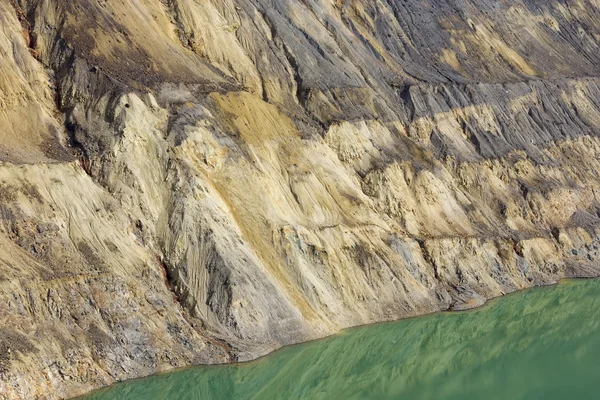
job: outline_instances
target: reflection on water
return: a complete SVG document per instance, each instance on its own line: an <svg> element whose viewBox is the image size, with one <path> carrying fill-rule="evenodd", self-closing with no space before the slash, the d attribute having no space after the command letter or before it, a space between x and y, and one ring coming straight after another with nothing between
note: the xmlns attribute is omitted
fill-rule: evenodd
<svg viewBox="0 0 600 400"><path fill-rule="evenodd" d="M258 361L240 365L216 367L199 367L124 383L86 396L84 400L221 399L381 399L582 399L599 398L600 388L600 281L567 281L555 287L536 289L507 296L481 309L469 312L439 314L397 322L353 329L329 339L286 348Z"/></svg>

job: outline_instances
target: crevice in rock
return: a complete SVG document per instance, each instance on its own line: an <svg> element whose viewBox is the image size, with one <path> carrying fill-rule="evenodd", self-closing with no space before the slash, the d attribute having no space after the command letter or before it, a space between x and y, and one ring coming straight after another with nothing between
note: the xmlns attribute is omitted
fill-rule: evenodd
<svg viewBox="0 0 600 400"><path fill-rule="evenodd" d="M177 279L172 275L173 268L169 267L162 257L157 254L156 259L166 287L173 296L173 300L181 310L181 315L188 325L200 336L207 342L223 350L227 357L227 362L232 363L237 362L238 358L235 348L228 341L209 334L205 328L204 322L200 319L200 326L195 322L196 318L190 317L188 314L187 307L182 303L180 290L177 287Z"/></svg>
<svg viewBox="0 0 600 400"><path fill-rule="evenodd" d="M284 52L286 58L289 64L292 69L293 74L293 78L296 86L296 91L295 96L299 105L303 107L306 110L307 93L303 86L303 81L301 75L299 71L299 66L294 56L291 52L287 45L282 41L281 46Z"/></svg>
<svg viewBox="0 0 600 400"><path fill-rule="evenodd" d="M418 244L423 256L423 258L427 263L431 265L434 271L434 275L435 279L441 283L441 280L438 273L438 267L435 261L431 256L431 255L426 246L425 241L426 240L420 239L415 239Z"/></svg>
<svg viewBox="0 0 600 400"><path fill-rule="evenodd" d="M31 55L39 61L39 56L35 48L36 42L36 38L30 21L31 19L23 9L17 2L16 0L9 0L12 7L14 8L16 16L23 29L23 34L26 44Z"/></svg>

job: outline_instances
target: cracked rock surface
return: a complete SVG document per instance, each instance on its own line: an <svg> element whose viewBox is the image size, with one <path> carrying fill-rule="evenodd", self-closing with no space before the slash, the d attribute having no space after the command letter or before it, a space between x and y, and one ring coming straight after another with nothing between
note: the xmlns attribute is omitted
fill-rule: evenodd
<svg viewBox="0 0 600 400"><path fill-rule="evenodd" d="M473 308L496 296L569 277L600 276L600 25L600 3L596 0L419 0L293 0L0 0L0 399L65 399L108 384L182 366L250 360L285 345L329 335L347 327L439 311Z"/></svg>

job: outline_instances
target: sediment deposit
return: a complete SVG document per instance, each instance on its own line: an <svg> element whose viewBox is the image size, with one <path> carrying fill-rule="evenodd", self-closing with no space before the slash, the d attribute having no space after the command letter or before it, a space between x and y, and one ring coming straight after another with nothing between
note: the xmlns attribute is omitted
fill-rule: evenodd
<svg viewBox="0 0 600 400"><path fill-rule="evenodd" d="M600 183L600 8L598 0L507 1L441 0L412 1L256 0L0 0L0 398L65 398L122 380L186 365L249 360L284 345L328 335L347 327L443 310L472 308L492 297L567 277L600 276L600 204L596 198Z"/></svg>

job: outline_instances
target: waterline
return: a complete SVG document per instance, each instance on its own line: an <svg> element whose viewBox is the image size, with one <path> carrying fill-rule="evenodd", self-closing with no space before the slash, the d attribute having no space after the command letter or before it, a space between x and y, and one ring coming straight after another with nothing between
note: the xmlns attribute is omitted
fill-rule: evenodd
<svg viewBox="0 0 600 400"><path fill-rule="evenodd" d="M424 399L535 399L592 398L600 389L600 280L565 281L556 286L532 289L490 301L485 307L465 312L436 314L394 322L349 329L338 335L326 339L284 348L266 357L248 363L209 367L195 367L123 383L93 393L82 398L88 400L139 399L338 399L391 398Z"/></svg>

